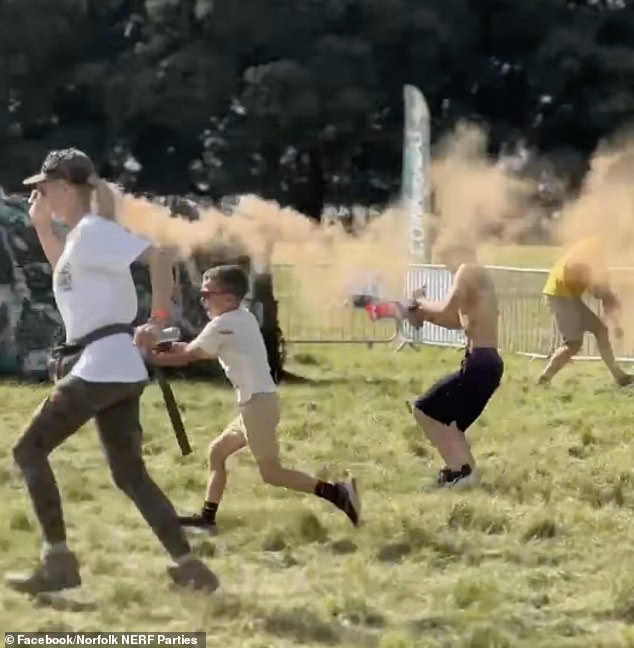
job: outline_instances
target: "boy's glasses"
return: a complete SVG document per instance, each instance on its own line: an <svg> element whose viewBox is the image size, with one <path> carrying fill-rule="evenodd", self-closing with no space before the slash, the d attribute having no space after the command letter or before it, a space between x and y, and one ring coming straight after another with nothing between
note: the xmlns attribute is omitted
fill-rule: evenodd
<svg viewBox="0 0 634 648"><path fill-rule="evenodd" d="M204 290L200 290L200 294L201 298L206 299L210 298L211 297L226 294L228 294L227 291L222 291Z"/></svg>

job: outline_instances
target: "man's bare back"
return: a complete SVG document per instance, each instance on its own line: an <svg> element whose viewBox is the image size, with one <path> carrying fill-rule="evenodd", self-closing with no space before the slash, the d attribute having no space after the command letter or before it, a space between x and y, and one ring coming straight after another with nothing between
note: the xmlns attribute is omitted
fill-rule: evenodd
<svg viewBox="0 0 634 648"><path fill-rule="evenodd" d="M460 282L459 297L457 306L459 321L467 339L469 348L498 348L498 302L494 283L488 271L482 266L475 264L463 264L456 274L456 282Z"/></svg>

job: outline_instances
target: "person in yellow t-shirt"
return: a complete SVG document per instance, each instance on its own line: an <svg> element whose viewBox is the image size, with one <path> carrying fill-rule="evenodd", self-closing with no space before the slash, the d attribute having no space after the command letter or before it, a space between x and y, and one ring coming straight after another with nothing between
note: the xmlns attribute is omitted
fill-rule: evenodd
<svg viewBox="0 0 634 648"><path fill-rule="evenodd" d="M617 365L612 348L607 325L600 317L591 310L583 300L584 293L589 293L601 301L604 311L613 324L615 337L621 338L623 334L620 322L620 301L609 285L604 245L598 237L582 239L557 261L550 272L543 290L548 305L564 343L555 351L546 367L538 378L538 384L549 384L552 379L580 350L585 332L589 332L595 336L600 355L618 385L625 386L634 382L634 376L627 374Z"/></svg>

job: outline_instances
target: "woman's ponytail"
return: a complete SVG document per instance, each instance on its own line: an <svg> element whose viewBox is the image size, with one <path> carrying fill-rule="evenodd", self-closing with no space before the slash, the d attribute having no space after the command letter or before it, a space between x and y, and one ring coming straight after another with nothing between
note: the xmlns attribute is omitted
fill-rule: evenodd
<svg viewBox="0 0 634 648"><path fill-rule="evenodd" d="M94 209L95 213L105 219L115 221L117 220L118 204L119 194L114 185L99 177L94 183Z"/></svg>

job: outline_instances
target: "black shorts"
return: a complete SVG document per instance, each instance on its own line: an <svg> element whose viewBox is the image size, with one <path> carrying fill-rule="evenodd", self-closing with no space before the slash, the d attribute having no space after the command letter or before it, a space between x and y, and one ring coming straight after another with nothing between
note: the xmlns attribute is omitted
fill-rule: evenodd
<svg viewBox="0 0 634 648"><path fill-rule="evenodd" d="M458 429L465 432L481 414L488 402L499 386L504 372L504 362L495 348L476 348L466 352L459 370L441 379L415 401L415 407L423 413L435 420L448 425L455 421Z"/></svg>

